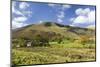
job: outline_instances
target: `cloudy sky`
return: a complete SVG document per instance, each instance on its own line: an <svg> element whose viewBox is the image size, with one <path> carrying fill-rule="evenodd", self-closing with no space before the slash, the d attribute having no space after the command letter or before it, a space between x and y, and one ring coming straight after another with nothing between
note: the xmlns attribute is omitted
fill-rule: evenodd
<svg viewBox="0 0 100 67"><path fill-rule="evenodd" d="M18 28L31 24L37 24L42 23L47 21L60 23L61 24L73 26L84 27L95 27L95 6L81 5L77 5L67 4L63 5L65 4L60 4L44 3L29 2L13 1L12 2L12 27L13 29Z"/></svg>

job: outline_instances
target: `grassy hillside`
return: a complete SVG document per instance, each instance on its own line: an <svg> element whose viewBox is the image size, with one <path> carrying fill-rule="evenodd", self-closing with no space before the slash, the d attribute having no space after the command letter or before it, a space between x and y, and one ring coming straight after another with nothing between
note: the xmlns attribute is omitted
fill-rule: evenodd
<svg viewBox="0 0 100 67"><path fill-rule="evenodd" d="M35 24L31 25L21 28L17 29L16 31L15 29L12 31L13 35L12 33L13 36L12 37L16 38L17 37L26 36L24 37L28 36L31 37L36 34L40 33L40 34L44 32L46 32L53 33L51 32L58 34L60 34L65 37L75 38L79 38L81 35L85 35L89 36L87 35L91 36L95 36L95 30L90 29L86 28L73 27L65 25L66 26L59 24L55 23L51 23L50 22L51 26L46 26L45 23L41 23L43 24Z"/></svg>
<svg viewBox="0 0 100 67"><path fill-rule="evenodd" d="M12 64L15 65L19 65L36 64L40 64L57 63L63 63L72 62L89 61L95 61L95 29L82 28L78 27L73 27L66 25L62 25L57 23L47 22L43 22L45 23L38 24L34 24L24 27L17 29L12 30ZM31 42L31 46L27 46L27 45L30 41Z"/></svg>

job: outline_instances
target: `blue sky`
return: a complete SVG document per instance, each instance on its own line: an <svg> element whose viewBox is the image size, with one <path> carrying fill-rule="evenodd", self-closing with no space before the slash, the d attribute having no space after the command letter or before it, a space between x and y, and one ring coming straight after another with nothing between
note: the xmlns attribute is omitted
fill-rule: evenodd
<svg viewBox="0 0 100 67"><path fill-rule="evenodd" d="M13 29L18 28L31 24L39 24L45 22L54 22L66 25L81 27L95 27L95 6L81 5L64 4L59 4L47 3L43 3L29 2L13 1L12 2L12 27Z"/></svg>

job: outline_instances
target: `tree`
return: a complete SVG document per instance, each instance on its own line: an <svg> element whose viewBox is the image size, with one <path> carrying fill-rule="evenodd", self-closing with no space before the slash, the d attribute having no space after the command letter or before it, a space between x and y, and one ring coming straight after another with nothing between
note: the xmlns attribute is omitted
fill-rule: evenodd
<svg viewBox="0 0 100 67"><path fill-rule="evenodd" d="M32 43L33 46L49 46L49 38L47 34L45 33L40 33L42 34L38 34L33 38Z"/></svg>
<svg viewBox="0 0 100 67"><path fill-rule="evenodd" d="M44 25L47 26L51 26L53 24L50 22L45 22Z"/></svg>
<svg viewBox="0 0 100 67"><path fill-rule="evenodd" d="M12 44L13 42L13 46L11 47L25 47L26 46L25 43L26 45L26 40L25 40L22 38L16 38L18 39L13 39Z"/></svg>

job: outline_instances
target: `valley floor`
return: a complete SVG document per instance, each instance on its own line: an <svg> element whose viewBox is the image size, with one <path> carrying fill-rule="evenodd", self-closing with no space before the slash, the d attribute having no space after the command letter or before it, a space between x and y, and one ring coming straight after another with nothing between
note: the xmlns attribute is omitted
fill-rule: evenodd
<svg viewBox="0 0 100 67"><path fill-rule="evenodd" d="M58 48L54 47L24 47L22 48L13 48L12 51L12 64L15 65L22 65L37 64L46 64L57 63L61 63L76 62L89 61L93 61L97 60L94 58L96 58L95 53L95 49L93 48L89 49L91 48L70 48L56 47Z"/></svg>

